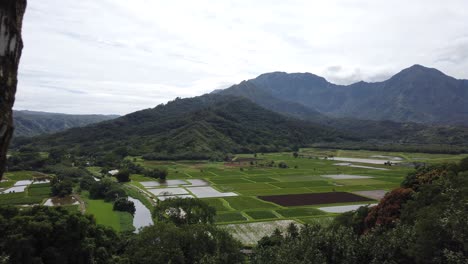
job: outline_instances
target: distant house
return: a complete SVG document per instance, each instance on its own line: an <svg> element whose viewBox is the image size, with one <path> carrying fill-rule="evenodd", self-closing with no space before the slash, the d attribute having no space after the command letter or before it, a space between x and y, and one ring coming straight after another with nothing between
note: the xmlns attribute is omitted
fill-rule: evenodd
<svg viewBox="0 0 468 264"><path fill-rule="evenodd" d="M119 170L115 169L116 170L112 170L108 171L108 174L112 175L113 176L114 176L119 173Z"/></svg>

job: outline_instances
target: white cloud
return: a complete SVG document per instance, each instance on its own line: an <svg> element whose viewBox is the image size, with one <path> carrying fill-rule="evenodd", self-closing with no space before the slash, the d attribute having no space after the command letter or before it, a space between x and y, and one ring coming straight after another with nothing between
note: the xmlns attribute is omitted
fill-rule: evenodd
<svg viewBox="0 0 468 264"><path fill-rule="evenodd" d="M115 113L122 114L154 106L178 96L184 97L197 95L272 71L309 72L322 75L331 81L344 84L360 80L371 81L381 80L402 69L416 63L438 68L448 74L458 78L467 78L468 57L463 49L466 45L468 8L468 2L461 0L445 1L431 0L406 1L402 0L388 1L379 0L357 1L306 1L294 0L290 1L242 0L233 1L213 0L186 1L126 0L31 0L28 4L23 31L25 46L21 63L16 108L73 113Z"/></svg>

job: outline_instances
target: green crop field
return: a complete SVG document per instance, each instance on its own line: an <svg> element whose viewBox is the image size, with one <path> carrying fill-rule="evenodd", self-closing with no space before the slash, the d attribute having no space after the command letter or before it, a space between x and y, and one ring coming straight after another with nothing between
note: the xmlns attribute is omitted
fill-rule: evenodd
<svg viewBox="0 0 468 264"><path fill-rule="evenodd" d="M260 219L272 219L280 217L272 211L262 210L258 210L260 211L247 211L245 212L247 215L253 219L257 220Z"/></svg>
<svg viewBox="0 0 468 264"><path fill-rule="evenodd" d="M274 204L263 201L254 197L242 196L238 196L234 197L225 197L224 200L228 202L231 208L238 210L252 209L269 208L277 208L278 206Z"/></svg>
<svg viewBox="0 0 468 264"><path fill-rule="evenodd" d="M285 229L289 223L329 225L337 213L328 213L318 208L327 207L357 205L365 205L378 202L377 198L371 197L374 201L366 202L354 202L324 203L300 206L283 206L263 200L264 196L300 194L313 194L343 192L375 191L381 194L399 186L401 182L408 173L414 170L413 162L430 164L445 162L456 162L468 155L463 155L362 151L316 149L301 149L297 158L290 153L278 153L258 154L255 160L252 154L238 155L240 161L228 162L193 161L147 161L139 157L126 157L147 169L156 168L166 168L169 173L166 185L147 187L140 183L158 180L138 174L131 175L131 182L124 184L125 191L131 196L140 200L152 212L154 204L160 199L157 189L166 187L165 191L178 191L186 196L195 197L202 194L201 199L217 210L215 222L223 228L230 230L235 236L246 244L250 244L256 239L271 232L276 228ZM112 203L90 199L84 191L81 196L85 202L87 214L92 214L98 224L110 227L120 232L133 231L133 217L130 213L113 211ZM0 193L0 205L25 205L42 204L50 195L50 184L32 184L26 187L24 192L12 193ZM29 171L6 172L3 182L0 182L0 192L12 187L19 181L31 180L45 177L42 173ZM401 164L391 166L369 163L368 159L374 159L378 156L396 157ZM94 176L100 177L101 167L87 167ZM69 205L67 209L73 211L79 210L79 205ZM280 168L279 163L286 164L288 168ZM350 158L362 160L342 161ZM340 160L331 160L332 156Z"/></svg>
<svg viewBox="0 0 468 264"><path fill-rule="evenodd" d="M35 172L31 171L17 171L13 172L9 172L4 175L6 179L14 181L25 180L30 180L34 178Z"/></svg>
<svg viewBox="0 0 468 264"><path fill-rule="evenodd" d="M315 208L307 207L298 207L294 208L290 208L277 210L275 211L286 218L296 217L307 216L315 216L327 214Z"/></svg>
<svg viewBox="0 0 468 264"><path fill-rule="evenodd" d="M102 225L110 227L117 231L122 231L120 232L129 231L133 231L133 218L131 214L126 212L121 212L113 211L113 204L109 202L105 202L104 200L96 200L88 198L87 193L83 193L82 197L84 198L86 206L86 213L93 215L96 220L96 223Z"/></svg>
<svg viewBox="0 0 468 264"><path fill-rule="evenodd" d="M0 205L24 205L41 204L44 200L50 196L50 183L45 183L43 184L32 184L25 188L24 192L6 193L0 195Z"/></svg>
<svg viewBox="0 0 468 264"><path fill-rule="evenodd" d="M220 192L233 193L238 196L203 198L207 203L216 208L218 213L216 221L223 224L230 223L268 221L279 219L293 220L300 223L321 223L337 214L322 212L317 207L356 204L367 204L354 202L295 207L284 207L259 199L260 196L334 192L347 192L381 190L387 191L399 186L406 174L413 170L412 162L425 163L429 164L450 161L457 161L468 155L456 155L392 152L363 151L324 149L300 149L299 157L295 158L291 153L278 153L258 154L255 161L250 162L255 155L249 154L238 155L238 160L231 163L221 162L195 161L147 161L139 157L127 157L145 168L166 168L169 172L168 180L181 179L185 180L196 179L205 180L209 186ZM357 166L337 165L348 161L331 160L330 157L367 159L374 159L381 158L382 164L374 164L357 161L347 163ZM154 199L158 198L147 191L139 182L155 180L139 175L132 175L132 185L139 188ZM322 175L342 175L370 176L372 178L350 179L333 179ZM402 163L402 165L387 166L383 164L388 159L381 156L387 156ZM282 162L286 163L288 168L281 168L277 165ZM183 188L188 186L168 186ZM244 162L242 158L251 159ZM189 194L193 192L186 190Z"/></svg>
<svg viewBox="0 0 468 264"><path fill-rule="evenodd" d="M243 216L240 212L229 212L225 213L218 213L216 216L216 222L234 222L243 221L247 220L247 218Z"/></svg>
<svg viewBox="0 0 468 264"><path fill-rule="evenodd" d="M202 199L211 206L215 208L217 212L221 212L225 211L234 210L229 207L228 208L229 204L226 201L221 198L204 198L206 199Z"/></svg>

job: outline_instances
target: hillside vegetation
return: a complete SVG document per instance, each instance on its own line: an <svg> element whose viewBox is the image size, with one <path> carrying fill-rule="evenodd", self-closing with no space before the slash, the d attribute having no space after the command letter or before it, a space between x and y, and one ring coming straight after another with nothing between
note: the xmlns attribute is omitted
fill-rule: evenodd
<svg viewBox="0 0 468 264"><path fill-rule="evenodd" d="M96 155L125 147L124 151L134 155L144 155L148 158L155 159L206 159L215 156L222 156L228 153L251 152L267 152L283 150L288 150L316 142L348 140L353 138L341 135L333 129L324 127L284 116L265 109L244 98L227 96L210 95L184 99L177 99L166 104L133 113L114 120L108 121L82 128L75 128L49 136L38 137L30 140L17 140L17 146L27 145L45 150L53 148L63 149L84 155Z"/></svg>

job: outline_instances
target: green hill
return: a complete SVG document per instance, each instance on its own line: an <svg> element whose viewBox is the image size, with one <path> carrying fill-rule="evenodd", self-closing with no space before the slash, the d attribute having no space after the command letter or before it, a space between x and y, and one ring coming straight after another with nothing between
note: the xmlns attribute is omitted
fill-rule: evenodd
<svg viewBox="0 0 468 264"><path fill-rule="evenodd" d="M211 95L206 95L187 99L177 99L166 104L129 114L119 118L81 128L75 128L49 136L42 136L29 140L16 141L16 146L27 145L38 147L43 150L58 148L74 151L82 155L93 155L104 153L124 147L128 151L135 155L145 155L149 158L209 158L215 155L223 155L227 153L250 152L262 152L288 150L318 142L353 140L353 138L343 136L333 129L324 127L284 116L261 107L244 98L227 96Z"/></svg>

